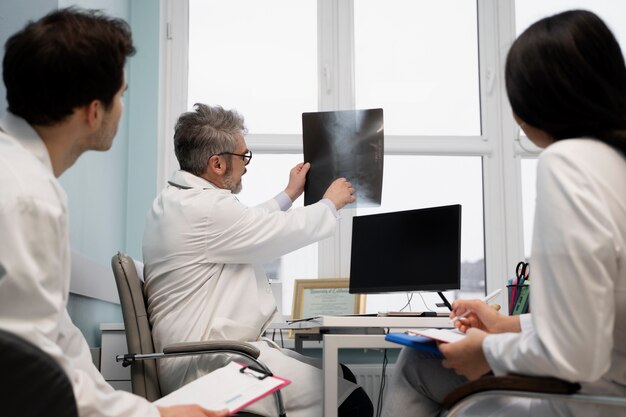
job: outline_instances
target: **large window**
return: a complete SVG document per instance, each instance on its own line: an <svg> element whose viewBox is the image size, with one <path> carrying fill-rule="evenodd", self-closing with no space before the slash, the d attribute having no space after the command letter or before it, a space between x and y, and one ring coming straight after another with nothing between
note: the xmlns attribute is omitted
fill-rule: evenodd
<svg viewBox="0 0 626 417"><path fill-rule="evenodd" d="M249 130L246 141L255 154L240 197L245 204L256 205L284 188L289 169L302 158L301 116L302 112L383 107L385 118L385 171L382 207L374 209L344 210L336 236L267 264L270 277L283 282L283 311L290 311L292 282L296 278L323 277L345 277L349 275L350 219L353 215L457 203L463 205L462 266L462 290L476 294L502 286L524 252L521 192L520 146L514 145L516 130L503 89L502 65L506 51L515 36L514 4L513 0L436 0L419 2L408 0L263 0L164 0L169 10L167 25L175 32L164 56L177 57L169 61L169 95L175 97L186 88L184 106L170 99L168 115L173 120L197 101L237 109L245 116ZM368 310L397 310L407 301L404 295L369 297ZM184 36L176 36L176 28L182 28ZM188 81L178 89L176 83L183 79ZM176 166L170 161L161 170ZM188 6L188 13L174 13Z"/></svg>

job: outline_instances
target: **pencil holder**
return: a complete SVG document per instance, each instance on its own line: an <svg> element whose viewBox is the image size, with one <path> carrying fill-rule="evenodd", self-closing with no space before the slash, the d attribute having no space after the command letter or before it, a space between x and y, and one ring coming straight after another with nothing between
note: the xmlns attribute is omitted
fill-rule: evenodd
<svg viewBox="0 0 626 417"><path fill-rule="evenodd" d="M523 285L513 285L511 284L507 285L508 297L509 315L515 315L529 313L530 286L527 280Z"/></svg>

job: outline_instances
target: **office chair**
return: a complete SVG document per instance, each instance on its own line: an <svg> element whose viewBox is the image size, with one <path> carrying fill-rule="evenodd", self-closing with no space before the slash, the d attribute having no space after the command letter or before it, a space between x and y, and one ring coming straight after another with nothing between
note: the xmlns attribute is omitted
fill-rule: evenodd
<svg viewBox="0 0 626 417"><path fill-rule="evenodd" d="M260 368L270 373L269 369L257 359L261 352L254 346L245 342L222 340L224 341L205 341L177 343L164 347L163 352L155 352L143 288L143 279L139 275L133 259L127 255L118 252L112 259L112 267L119 294L125 328L125 332L129 353L116 356L117 361L122 362L123 366L131 366L131 384L133 393L142 396L150 401L154 401L162 397L155 360L178 356L183 356L218 353L225 353L239 355L253 362ZM285 417L285 413L280 390L274 392L279 416ZM255 414L241 412L235 416L258 416Z"/></svg>
<svg viewBox="0 0 626 417"><path fill-rule="evenodd" d="M624 408L626 414L626 397L577 394L580 388L579 383L572 383L555 378L547 377L534 377L518 375L509 375L505 376L486 376L465 384L452 391L444 399L442 405L447 412L446 417L469 416L476 415L470 408L475 401L482 398L510 397L535 398L540 399L566 401Z"/></svg>
<svg viewBox="0 0 626 417"><path fill-rule="evenodd" d="M47 415L62 417L78 417L77 407L71 383L66 373L56 361L46 353L31 343L12 333L0 329L0 414L9 416L36 417Z"/></svg>

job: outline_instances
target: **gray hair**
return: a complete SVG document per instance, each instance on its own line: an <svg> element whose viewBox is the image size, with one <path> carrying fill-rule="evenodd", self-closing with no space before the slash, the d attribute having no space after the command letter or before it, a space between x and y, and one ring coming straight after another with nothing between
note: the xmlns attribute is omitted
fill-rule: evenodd
<svg viewBox="0 0 626 417"><path fill-rule="evenodd" d="M247 133L244 123L244 117L234 110L226 110L220 106L210 106L205 104L198 103L194 104L195 111L186 112L180 116L175 126L174 141L175 153L181 169L198 176L205 172L210 156L226 152L234 152L236 148L238 135Z"/></svg>

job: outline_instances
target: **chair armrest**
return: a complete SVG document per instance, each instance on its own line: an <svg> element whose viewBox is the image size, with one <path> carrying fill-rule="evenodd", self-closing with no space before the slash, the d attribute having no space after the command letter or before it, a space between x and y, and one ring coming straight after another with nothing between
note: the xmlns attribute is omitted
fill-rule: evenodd
<svg viewBox="0 0 626 417"><path fill-rule="evenodd" d="M492 390L507 391L517 391L534 392L556 394L572 394L580 390L580 385L555 378L549 377L535 377L519 375L507 375L505 376L484 376L474 381L469 382L457 388L448 394L443 401L441 406L445 409L449 409L455 404L461 400L475 393Z"/></svg>
<svg viewBox="0 0 626 417"><path fill-rule="evenodd" d="M217 352L227 350L243 353L256 359L260 356L260 350L251 344L245 342L226 340L221 341L210 341L188 342L177 343L169 345L163 348L163 353L167 355L175 353L210 352L214 351Z"/></svg>
<svg viewBox="0 0 626 417"><path fill-rule="evenodd" d="M122 355L116 355L116 362L122 362L123 367L131 366L134 361L150 360L154 359L158 360L171 356L181 356L198 355L214 353L225 353L240 354L253 359L257 362L260 355L260 350L253 345L245 342L226 340L220 341L210 341L184 342L172 344L164 347L163 352L158 353L136 354L131 353Z"/></svg>

